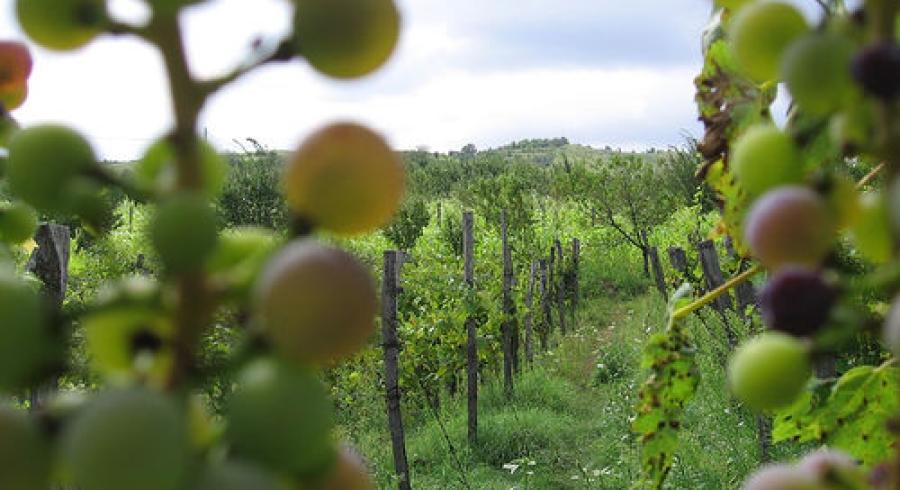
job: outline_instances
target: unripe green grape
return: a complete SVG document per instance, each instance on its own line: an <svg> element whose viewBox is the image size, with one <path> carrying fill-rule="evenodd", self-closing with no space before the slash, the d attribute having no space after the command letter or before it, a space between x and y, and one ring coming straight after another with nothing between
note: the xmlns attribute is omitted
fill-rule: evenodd
<svg viewBox="0 0 900 490"><path fill-rule="evenodd" d="M284 177L284 189L290 209L301 218L318 227L345 235L364 233L385 225L391 218L399 206L405 185L402 162L381 136L362 126L351 123L336 123L319 130L305 140L288 162Z"/></svg>
<svg viewBox="0 0 900 490"><path fill-rule="evenodd" d="M116 226L117 222L113 203L106 197L104 188L96 182L87 178L78 177L71 180L66 186L65 191L66 203L65 208L80 218L84 229L95 235L101 235Z"/></svg>
<svg viewBox="0 0 900 490"><path fill-rule="evenodd" d="M714 0L715 5L722 7L727 8L733 11L738 9L750 3L755 0Z"/></svg>
<svg viewBox="0 0 900 490"><path fill-rule="evenodd" d="M65 191L71 180L97 165L97 159L91 146L81 135L66 127L54 125L42 125L19 130L10 141L6 176L11 190L25 201L42 211L66 211L67 196Z"/></svg>
<svg viewBox="0 0 900 490"><path fill-rule="evenodd" d="M148 148L139 162L134 168L134 175L140 185L161 193L171 193L177 186L178 170L175 149L171 141L167 138L162 138ZM220 193L224 184L227 172L227 165L215 148L205 141L198 141L199 148L202 188L207 196L215 196Z"/></svg>
<svg viewBox="0 0 900 490"><path fill-rule="evenodd" d="M199 490L277 490L281 488L275 478L269 472L250 464L232 461L211 464L204 469L195 488Z"/></svg>
<svg viewBox="0 0 900 490"><path fill-rule="evenodd" d="M0 390L13 391L29 385L44 366L48 359L51 351L51 343L47 329L46 318L38 293L25 282L0 270Z"/></svg>
<svg viewBox="0 0 900 490"><path fill-rule="evenodd" d="M18 123L9 113L4 110L0 110L0 148L7 148L9 141L15 133L19 131L20 127ZM3 163L0 163L0 179L5 175L5 162L7 155L0 151L0 156L2 156Z"/></svg>
<svg viewBox="0 0 900 490"><path fill-rule="evenodd" d="M816 33L807 35L792 43L786 50L781 65L781 74L793 99L802 110L811 115L824 117L842 107L852 95L853 85L850 73L850 64L854 49L853 43L844 37L827 33Z"/></svg>
<svg viewBox="0 0 900 490"><path fill-rule="evenodd" d="M739 10L733 19L730 30L732 47L737 61L747 75L757 82L765 82L775 80L778 76L778 72L784 52L791 43L810 29L802 13L790 4L772 0L759 0Z"/></svg>
<svg viewBox="0 0 900 490"><path fill-rule="evenodd" d="M744 484L742 490L824 490L822 486L818 484L817 480L808 472L789 465L771 465L763 468L752 475Z"/></svg>
<svg viewBox="0 0 900 490"><path fill-rule="evenodd" d="M310 371L273 360L260 360L251 364L241 373L238 390L231 399L227 412L226 439L231 443L236 455L263 465L272 470L298 475L315 474L333 462L335 449L330 439L332 424L331 404L322 385Z"/></svg>
<svg viewBox="0 0 900 490"><path fill-rule="evenodd" d="M137 377L160 383L166 381L174 363L171 345L174 330L171 320L157 311L148 308L135 306L136 307L120 307L94 313L82 318L82 323L87 341L91 364L98 373L113 378Z"/></svg>
<svg viewBox="0 0 900 490"><path fill-rule="evenodd" d="M804 343L786 334L775 332L766 332L746 342L739 347L730 360L728 372L730 385L735 396L751 408L758 411L778 409L791 404L803 389L811 374L811 365L807 349Z"/></svg>
<svg viewBox="0 0 900 490"><path fill-rule="evenodd" d="M853 226L859 218L859 194L853 181L844 175L834 175L831 181L827 197L827 204L831 213L835 218L838 229L845 229Z"/></svg>
<svg viewBox="0 0 900 490"><path fill-rule="evenodd" d="M777 188L766 193L751 206L744 224L744 237L754 257L769 269L774 271L785 264L796 264L816 268L831 250L835 226L834 221L824 200L808 188L797 186L786 186Z"/></svg>
<svg viewBox="0 0 900 490"><path fill-rule="evenodd" d="M859 208L859 218L851 229L851 233L858 251L867 259L876 263L885 263L890 259L892 250L892 243L890 222L887 201L879 191L869 191L860 197Z"/></svg>
<svg viewBox="0 0 900 490"><path fill-rule="evenodd" d="M209 259L208 268L211 273L222 275L242 296L249 292L270 256L276 251L280 241L271 230L253 227L241 227L227 230L220 237L217 247Z"/></svg>
<svg viewBox="0 0 900 490"><path fill-rule="evenodd" d="M286 358L305 364L327 364L351 355L363 347L373 332L377 303L375 288L370 272L351 255L341 250L321 245L311 240L298 240L287 245L268 264L259 279L255 293L257 310L267 333L278 352Z"/></svg>
<svg viewBox="0 0 900 490"><path fill-rule="evenodd" d="M217 229L215 213L203 197L192 194L179 194L168 199L160 204L150 225L150 239L168 272L176 273L200 269L207 258L215 248L217 241Z"/></svg>
<svg viewBox="0 0 900 490"><path fill-rule="evenodd" d="M24 242L34 236L38 223L38 218L36 212L30 207L21 203L2 203L0 206L0 241L17 244Z"/></svg>
<svg viewBox="0 0 900 490"><path fill-rule="evenodd" d="M179 489L185 474L188 451L184 415L173 400L162 394L140 388L102 393L78 414L65 433L63 443L63 458L79 490L174 490Z"/></svg>
<svg viewBox="0 0 900 490"><path fill-rule="evenodd" d="M57 50L71 50L87 44L102 32L107 23L106 0L16 0L16 13L20 26L33 41L46 48Z"/></svg>
<svg viewBox="0 0 900 490"><path fill-rule="evenodd" d="M803 160L791 137L773 125L763 124L749 129L737 140L732 151L730 162L734 173L743 189L753 196L760 195L773 188L782 185L798 183L803 179Z"/></svg>
<svg viewBox="0 0 900 490"><path fill-rule="evenodd" d="M34 422L24 412L6 407L0 407L0 474L0 488L7 490L46 490L49 482L50 466L50 453L48 445Z"/></svg>
<svg viewBox="0 0 900 490"><path fill-rule="evenodd" d="M318 72L337 78L355 78L367 75L385 63L392 53L399 37L400 17L393 0L294 0L295 10L294 26L296 43L299 51Z"/></svg>

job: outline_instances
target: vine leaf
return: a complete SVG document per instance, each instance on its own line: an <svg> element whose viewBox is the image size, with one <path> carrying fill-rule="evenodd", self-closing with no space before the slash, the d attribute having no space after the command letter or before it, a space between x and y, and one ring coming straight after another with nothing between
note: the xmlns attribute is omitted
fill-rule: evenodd
<svg viewBox="0 0 900 490"><path fill-rule="evenodd" d="M847 451L869 467L890 457L893 437L885 426L898 409L898 401L895 395L900 388L900 370L887 364L880 367L864 366L853 368L836 381L821 383L806 393L791 406L776 414L772 440L776 442L791 440L802 442L817 441Z"/></svg>
<svg viewBox="0 0 900 490"><path fill-rule="evenodd" d="M644 348L641 368L649 370L649 375L639 391L637 413L632 422L632 431L637 434L642 445L642 466L644 473L644 480L635 483L634 488L660 488L672 466L674 453L678 445L678 432L681 426L685 405L695 394L699 381L694 348L680 322L670 321L667 331L651 336Z"/></svg>

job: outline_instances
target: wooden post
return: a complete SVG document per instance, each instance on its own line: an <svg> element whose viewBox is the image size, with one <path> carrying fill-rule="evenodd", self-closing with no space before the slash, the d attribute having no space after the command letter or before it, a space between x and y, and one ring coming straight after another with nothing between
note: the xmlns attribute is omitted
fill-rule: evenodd
<svg viewBox="0 0 900 490"><path fill-rule="evenodd" d="M540 338L541 350L546 351L548 347L548 338L552 328L552 320L550 304L550 298L548 288L548 263L546 259L539 260L540 274L540 295L542 311L542 327L539 333Z"/></svg>
<svg viewBox="0 0 900 490"><path fill-rule="evenodd" d="M688 267L686 251L678 247L669 247L667 250L670 263L673 268L681 274L684 280L690 281Z"/></svg>
<svg viewBox="0 0 900 490"><path fill-rule="evenodd" d="M382 290L382 332L385 374L386 397L389 423L394 459L395 471L399 479L398 489L403 490L410 490L410 480L401 410L401 394L399 386L399 376L398 361L399 341L397 335L397 298L399 291L397 280L399 268L397 251L385 251Z"/></svg>
<svg viewBox="0 0 900 490"><path fill-rule="evenodd" d="M508 229L507 214L505 210L501 212L501 233L503 268L502 303L504 317L501 328L502 334L504 385L504 392L508 398L512 396L513 390L514 353L513 348L513 331L515 327L514 312L514 305L512 297L512 290L513 270L511 254L508 241Z"/></svg>
<svg viewBox="0 0 900 490"><path fill-rule="evenodd" d="M570 284L572 327L574 331L577 327L576 323L577 319L577 313L580 291L579 276L580 264L581 244L578 238L572 238L572 259Z"/></svg>
<svg viewBox="0 0 900 490"><path fill-rule="evenodd" d="M667 287L661 263L659 257L657 247L650 247L648 252L654 276L656 286L662 297L664 302L668 302L668 296Z"/></svg>
<svg viewBox="0 0 900 490"><path fill-rule="evenodd" d="M700 260L707 286L710 291L716 288L724 283L724 278L715 246L713 240L705 240L699 244ZM718 297L713 304L718 311L723 312L728 309L731 309L733 304L730 293L726 293Z"/></svg>
<svg viewBox="0 0 900 490"><path fill-rule="evenodd" d="M468 423L468 442L473 446L477 441L477 433L478 423L477 410L478 388L478 367L476 319L470 316L466 319L467 339L467 385ZM473 226L473 212L463 212L463 244L465 281L469 290L469 294L474 294L474 249Z"/></svg>
<svg viewBox="0 0 900 490"><path fill-rule="evenodd" d="M533 360L533 304L535 284L535 280L537 273L538 265L538 261L532 261L530 269L528 287L526 295L525 339L525 355L527 364L531 367Z"/></svg>
<svg viewBox="0 0 900 490"><path fill-rule="evenodd" d="M557 308L558 312L560 327L560 334L565 335L567 331L565 298L567 293L566 280L567 275L566 270L566 265L563 254L560 240L558 238L554 243L557 259L557 268L555 288Z"/></svg>
<svg viewBox="0 0 900 490"><path fill-rule="evenodd" d="M69 227L55 224L43 224L38 227L34 239L37 245L27 262L26 269L37 277L42 284L41 293L49 306L53 309L54 315L60 315L68 284L68 268L70 253L70 232ZM30 410L39 410L44 403L58 388L58 383L56 377L43 385L33 388L30 393Z"/></svg>

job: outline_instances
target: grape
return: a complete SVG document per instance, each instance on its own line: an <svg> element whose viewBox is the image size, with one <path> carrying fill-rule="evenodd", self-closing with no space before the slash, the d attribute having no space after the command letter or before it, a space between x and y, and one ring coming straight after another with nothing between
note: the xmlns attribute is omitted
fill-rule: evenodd
<svg viewBox="0 0 900 490"><path fill-rule="evenodd" d="M48 359L51 347L50 339L46 327L45 316L38 293L21 280L7 273L0 272L0 390L12 391L26 386L32 381Z"/></svg>
<svg viewBox="0 0 900 490"><path fill-rule="evenodd" d="M775 189L765 194L752 205L744 224L744 237L753 255L771 270L776 270L782 265L788 263L815 267L826 257L830 250L834 226L826 204L816 193L804 187L794 186L788 186Z"/></svg>
<svg viewBox="0 0 900 490"><path fill-rule="evenodd" d="M198 195L185 193L171 197L160 204L150 226L150 238L168 272L177 273L199 269L203 266L205 260L217 246L217 227L215 214L205 199Z"/></svg>
<svg viewBox="0 0 900 490"><path fill-rule="evenodd" d="M162 193L171 193L176 187L177 183L178 171L175 159L175 149L169 139L165 138L159 140L149 147L134 169L134 174L139 184L154 191ZM215 196L220 193L224 184L227 172L227 165L213 146L206 142L201 140L199 146L201 177L203 182L202 186L207 196Z"/></svg>
<svg viewBox="0 0 900 490"><path fill-rule="evenodd" d="M794 101L802 110L811 115L824 116L833 112L846 103L851 95L853 86L849 69L854 47L848 39L834 34L821 33L807 35L792 43L785 52L781 66L781 73Z"/></svg>
<svg viewBox="0 0 900 490"><path fill-rule="evenodd" d="M821 482L834 481L834 479L829 477L835 473L839 473L842 477L840 481L861 480L860 467L853 458L846 454L835 450L817 450L805 456L798 464L798 468L811 474ZM859 488L863 488L861 484Z"/></svg>
<svg viewBox="0 0 900 490"><path fill-rule="evenodd" d="M371 490L374 488L370 480L365 464L355 450L349 447L342 447L338 454L337 460L334 468L318 481L310 485L302 487L305 490Z"/></svg>
<svg viewBox="0 0 900 490"><path fill-rule="evenodd" d="M273 476L261 469L249 464L231 461L211 465L204 470L196 487L197 490L278 490L280 487Z"/></svg>
<svg viewBox="0 0 900 490"><path fill-rule="evenodd" d="M27 84L23 82L18 85L12 85L2 89L0 89L0 103L4 110L11 111L21 107L27 98L28 92Z"/></svg>
<svg viewBox="0 0 900 490"><path fill-rule="evenodd" d="M739 10L732 21L730 32L733 51L737 61L748 76L758 82L764 82L776 79L783 54L788 46L796 39L808 31L809 27L802 13L790 4L771 0L758 0Z"/></svg>
<svg viewBox="0 0 900 490"><path fill-rule="evenodd" d="M56 50L71 50L87 44L102 31L107 22L105 0L16 0L16 13L20 26L31 39L43 47Z"/></svg>
<svg viewBox="0 0 900 490"><path fill-rule="evenodd" d="M187 440L184 417L176 404L164 395L138 388L102 393L75 418L63 436L63 457L76 485L82 490L175 490L179 487L186 472Z"/></svg>
<svg viewBox="0 0 900 490"><path fill-rule="evenodd" d="M790 136L771 125L763 124L749 129L737 140L732 151L730 163L734 173L743 188L752 196L759 195L776 186L801 182L803 175L803 163L799 152Z"/></svg>
<svg viewBox="0 0 900 490"><path fill-rule="evenodd" d="M87 341L92 366L97 372L112 377L131 376L137 368L140 375L158 382L165 381L172 368L173 360L169 343L173 335L173 327L171 321L163 315L149 308L136 306L113 308L88 315L81 319ZM143 365L136 366L136 361L140 357Z"/></svg>
<svg viewBox="0 0 900 490"><path fill-rule="evenodd" d="M5 203L0 205L0 240L9 243L21 243L33 237L37 228L37 215L33 209L21 203Z"/></svg>
<svg viewBox="0 0 900 490"><path fill-rule="evenodd" d="M324 74L337 78L357 78L370 73L385 63L392 53L399 37L400 17L393 0L294 0L296 9L294 23L296 43L300 54L306 58L315 69Z"/></svg>
<svg viewBox="0 0 900 490"><path fill-rule="evenodd" d="M777 271L769 280L760 292L759 301L763 319L770 328L797 336L807 336L815 334L827 321L832 307L836 299L836 290L826 282L820 273L801 267L786 265Z"/></svg>
<svg viewBox="0 0 900 490"><path fill-rule="evenodd" d="M88 171L97 165L97 159L91 146L83 137L71 129L54 125L44 125L31 127L17 132L10 141L8 150L9 154L6 172L8 183L12 191L28 203L43 211L64 211L66 207L66 187L73 178Z"/></svg>
<svg viewBox="0 0 900 490"><path fill-rule="evenodd" d="M11 87L17 87L26 82L32 70L33 64L32 58L26 45L19 42L11 41L4 41L0 40L0 92Z"/></svg>
<svg viewBox="0 0 900 490"><path fill-rule="evenodd" d="M822 490L822 487L817 481L815 477L808 472L786 465L771 465L765 467L754 474L743 484L743 490Z"/></svg>
<svg viewBox="0 0 900 490"><path fill-rule="evenodd" d="M851 227L856 223L859 217L859 196L854 182L847 177L842 175L833 175L828 184L827 204L831 213L835 218L838 228L842 229Z"/></svg>
<svg viewBox="0 0 900 490"><path fill-rule="evenodd" d="M811 374L810 361L805 343L788 335L777 332L766 332L742 344L731 358L728 371L730 385L735 396L754 410L761 411L781 408L793 402L804 387Z"/></svg>
<svg viewBox="0 0 900 490"><path fill-rule="evenodd" d="M373 332L377 303L375 288L370 272L352 256L338 249L320 245L310 240L297 240L288 245L269 262L259 279L255 294L258 313L277 350L287 358L303 363L327 364L335 360L347 357L363 347Z"/></svg>
<svg viewBox="0 0 900 490"><path fill-rule="evenodd" d="M715 4L721 7L727 8L729 9L736 10L747 4L752 2L754 0L715 0Z"/></svg>
<svg viewBox="0 0 900 490"><path fill-rule="evenodd" d="M859 217L851 231L857 249L867 259L876 263L884 263L890 259L892 251L892 241L887 202L879 191L871 191L862 195L859 204Z"/></svg>
<svg viewBox="0 0 900 490"><path fill-rule="evenodd" d="M351 123L338 123L319 130L307 139L289 160L284 178L284 187L289 207L298 215L312 224L342 234L355 234L373 230L387 223L398 207L403 194L404 176L402 162L382 138L367 128Z"/></svg>
<svg viewBox="0 0 900 490"><path fill-rule="evenodd" d="M236 454L274 470L299 475L308 475L320 471L333 462L334 448L330 440L332 424L331 403L327 398L325 390L311 372L277 361L265 359L254 362L241 373L238 390L232 398L227 413L226 439L230 441Z"/></svg>
<svg viewBox="0 0 900 490"><path fill-rule="evenodd" d="M15 133L19 131L20 128L17 122L4 108L0 107L0 148L7 148L9 141ZM3 155L0 151L0 179L5 175L5 165L6 155Z"/></svg>
<svg viewBox="0 0 900 490"><path fill-rule="evenodd" d="M867 47L858 53L852 60L852 76L862 87L866 93L886 100L895 97L900 91L900 45L893 43L883 43Z"/></svg>
<svg viewBox="0 0 900 490"><path fill-rule="evenodd" d="M0 488L11 490L44 490L48 487L50 470L50 451L37 426L23 412L5 407L0 407L0 469Z"/></svg>
<svg viewBox="0 0 900 490"><path fill-rule="evenodd" d="M208 265L210 272L224 275L232 286L238 290L242 296L249 292L266 262L275 251L280 242L270 230L261 228L243 227L226 230L221 236L217 247L210 258Z"/></svg>

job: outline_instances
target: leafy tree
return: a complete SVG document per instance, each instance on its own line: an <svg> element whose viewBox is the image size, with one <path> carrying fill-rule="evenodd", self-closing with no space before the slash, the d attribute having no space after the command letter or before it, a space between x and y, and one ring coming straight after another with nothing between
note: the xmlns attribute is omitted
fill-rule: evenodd
<svg viewBox="0 0 900 490"><path fill-rule="evenodd" d="M251 137L246 140L249 147L239 142L242 152L228 155L230 171L221 196L218 201L218 208L225 225L230 226L253 225L276 229L284 228L287 222L287 213L284 200L280 193L280 180L283 163L281 156L276 152L267 148Z"/></svg>

